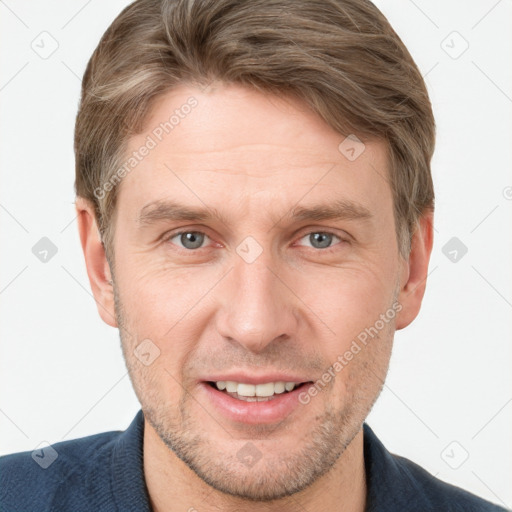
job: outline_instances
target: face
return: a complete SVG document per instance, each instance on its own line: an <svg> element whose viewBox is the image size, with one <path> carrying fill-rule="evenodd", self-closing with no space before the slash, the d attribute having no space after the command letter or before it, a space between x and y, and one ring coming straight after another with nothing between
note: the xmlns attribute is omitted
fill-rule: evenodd
<svg viewBox="0 0 512 512"><path fill-rule="evenodd" d="M405 265L398 252L384 143L367 140L359 157L337 149L344 139L298 101L281 99L235 85L219 85L203 91L185 85L160 98L147 120L145 132L132 138L128 154L155 143L123 179L118 194L114 236L116 316L128 369L148 424L175 455L185 462L204 482L225 493L262 501L276 499L306 488L333 467L356 434L380 392L387 369L400 306L397 302ZM162 126L178 108L178 112L167 134ZM297 384L289 393L275 382Z"/></svg>

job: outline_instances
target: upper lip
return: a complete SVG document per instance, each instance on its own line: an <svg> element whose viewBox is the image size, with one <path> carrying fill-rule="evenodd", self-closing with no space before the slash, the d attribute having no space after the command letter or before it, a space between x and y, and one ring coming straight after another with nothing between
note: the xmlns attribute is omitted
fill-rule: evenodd
<svg viewBox="0 0 512 512"><path fill-rule="evenodd" d="M239 373L222 374L209 376L200 380L211 382L226 381L233 381L239 383L244 383L256 385L271 382L293 382L298 384L308 382L310 382L310 379L295 375L280 373L269 373L262 375L251 375L239 372Z"/></svg>

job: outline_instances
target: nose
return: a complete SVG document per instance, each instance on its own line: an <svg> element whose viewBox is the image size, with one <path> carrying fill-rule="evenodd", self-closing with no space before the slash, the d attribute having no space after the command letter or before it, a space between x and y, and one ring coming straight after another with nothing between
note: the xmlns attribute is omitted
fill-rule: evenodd
<svg viewBox="0 0 512 512"><path fill-rule="evenodd" d="M242 258L234 254L234 267L222 286L221 306L217 312L217 327L219 334L229 341L237 342L251 352L258 353L264 351L269 344L280 339L284 340L294 335L297 327L297 309L296 298L287 286L285 275L281 276L278 270L279 266L274 264L267 249L252 263L247 262Z"/></svg>

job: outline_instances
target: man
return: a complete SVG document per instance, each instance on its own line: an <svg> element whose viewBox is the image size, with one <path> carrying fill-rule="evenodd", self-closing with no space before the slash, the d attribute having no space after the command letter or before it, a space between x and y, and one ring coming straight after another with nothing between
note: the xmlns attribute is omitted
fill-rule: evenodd
<svg viewBox="0 0 512 512"><path fill-rule="evenodd" d="M80 236L90 282L102 320L119 329L124 356L141 409L128 429L55 444L56 460L43 471L28 452L2 457L2 506L4 510L279 511L295 510L378 511L407 510L480 511L503 509L437 479L412 462L388 453L365 421L384 384L395 330L408 326L419 313L432 245L434 195L429 163L434 149L434 120L423 80L409 53L381 13L369 2L361 0L194 0L139 0L124 10L105 33L86 70L75 133L77 210Z"/></svg>

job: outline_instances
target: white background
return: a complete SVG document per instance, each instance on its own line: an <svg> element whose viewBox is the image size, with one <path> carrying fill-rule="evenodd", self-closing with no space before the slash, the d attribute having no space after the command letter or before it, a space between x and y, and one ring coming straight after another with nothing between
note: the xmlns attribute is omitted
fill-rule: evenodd
<svg viewBox="0 0 512 512"><path fill-rule="evenodd" d="M389 450L408 457L442 479L465 488L492 501L512 508L512 387L511 383L512 299L512 176L510 172L512 139L512 1L381 0L377 2L411 52L426 78L437 122L438 139L433 168L436 196L435 241L423 310L413 325L397 334L387 385L367 421ZM88 60L105 29L128 2L119 0L106 2L77 0L25 2L1 0L0 151L1 180L0 199L1 250L0 281L1 322L0 367L0 454L33 449L43 440L52 443L109 430L125 430L139 408L124 365L117 331L103 324L92 298L79 243L73 203L74 161L72 141L81 78ZM31 249L45 235L59 250L49 262L41 263ZM469 251L454 264L442 253L443 246L454 236L466 245ZM38 36L45 30L59 43L56 51L44 60L30 46L46 36L46 49L52 46L48 35Z"/></svg>

